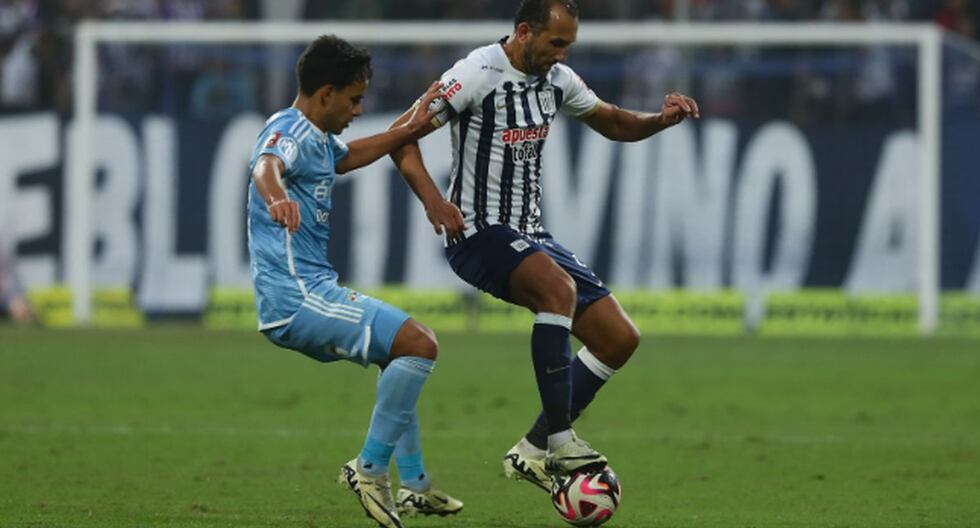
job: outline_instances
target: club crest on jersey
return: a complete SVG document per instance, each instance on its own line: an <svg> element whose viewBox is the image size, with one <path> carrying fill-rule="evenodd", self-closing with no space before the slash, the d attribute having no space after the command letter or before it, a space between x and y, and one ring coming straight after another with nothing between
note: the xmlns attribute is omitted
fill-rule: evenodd
<svg viewBox="0 0 980 528"><path fill-rule="evenodd" d="M354 303L359 301L361 297L356 291L350 291L348 298L349 302L350 302Z"/></svg>
<svg viewBox="0 0 980 528"><path fill-rule="evenodd" d="M296 142L292 139L287 137L284 137L278 140L279 147L283 154L290 164L296 161L298 150Z"/></svg>
<svg viewBox="0 0 980 528"><path fill-rule="evenodd" d="M545 90L538 94L540 106L543 113L548 114L553 114L557 111L555 102L554 93L550 90Z"/></svg>

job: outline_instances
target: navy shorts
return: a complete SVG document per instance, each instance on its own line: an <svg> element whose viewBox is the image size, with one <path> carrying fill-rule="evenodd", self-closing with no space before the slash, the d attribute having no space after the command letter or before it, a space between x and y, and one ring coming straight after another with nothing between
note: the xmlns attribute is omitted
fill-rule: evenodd
<svg viewBox="0 0 980 528"><path fill-rule="evenodd" d="M445 249L447 260L456 274L469 284L502 300L516 304L510 294L510 275L525 258L538 251L544 252L572 277L576 284L578 308L583 308L611 293L592 270L578 259L573 253L556 242L549 233L543 232L532 235L522 234L505 225L492 225L464 239L452 242Z"/></svg>

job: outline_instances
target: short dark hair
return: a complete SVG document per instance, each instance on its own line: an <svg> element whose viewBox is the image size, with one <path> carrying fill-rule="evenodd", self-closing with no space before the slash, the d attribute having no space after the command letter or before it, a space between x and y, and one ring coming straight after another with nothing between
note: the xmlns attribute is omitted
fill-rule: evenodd
<svg viewBox="0 0 980 528"><path fill-rule="evenodd" d="M538 33L545 29L549 23L550 13L553 6L558 5L563 6L570 15L576 18L580 15L576 0L521 0L514 21L515 30L520 23L525 22L530 25L534 33Z"/></svg>
<svg viewBox="0 0 980 528"><path fill-rule="evenodd" d="M372 74L370 53L365 49L353 46L346 41L333 35L325 35L319 37L309 44L299 59L296 68L297 81L301 92L305 95L310 96L323 86L330 84L342 89L355 82L369 80Z"/></svg>

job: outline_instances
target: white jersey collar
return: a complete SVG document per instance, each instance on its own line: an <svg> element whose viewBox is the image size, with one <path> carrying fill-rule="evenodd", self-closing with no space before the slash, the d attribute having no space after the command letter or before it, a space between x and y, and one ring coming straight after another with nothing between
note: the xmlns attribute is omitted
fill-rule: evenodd
<svg viewBox="0 0 980 528"><path fill-rule="evenodd" d="M504 70L525 81L527 85L531 85L540 80L550 75L550 72L544 76L533 75L521 71L514 67L506 53L503 46L509 37L505 37L498 41L494 51L499 54L502 59Z"/></svg>
<svg viewBox="0 0 980 528"><path fill-rule="evenodd" d="M298 115L300 119L304 120L311 128L311 130L315 133L318 140L322 142L326 142L328 138L328 133L321 130L305 115L302 111L295 107L290 107L290 110L294 111Z"/></svg>

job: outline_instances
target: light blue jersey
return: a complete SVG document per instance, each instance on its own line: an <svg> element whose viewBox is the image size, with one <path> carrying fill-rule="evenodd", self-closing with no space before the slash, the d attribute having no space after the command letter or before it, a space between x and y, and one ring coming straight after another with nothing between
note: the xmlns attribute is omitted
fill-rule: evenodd
<svg viewBox="0 0 980 528"><path fill-rule="evenodd" d="M336 180L335 164L347 155L347 145L331 134L322 132L297 109L289 108L274 114L267 122L255 146L249 166L250 173L261 155L270 154L282 159L285 167L282 177L289 198L298 203L301 219L299 229L292 235L281 225L273 221L253 181L249 187L248 214L249 248L260 330L277 345L299 351L314 359L326 362L344 358L366 366L371 363L387 364L392 344L397 333L408 317L403 311L337 284L337 274L328 261L329 222L332 190Z"/></svg>
<svg viewBox="0 0 980 528"><path fill-rule="evenodd" d="M281 159L285 166L283 178L289 198L299 203L301 221L298 231L290 235L284 227L273 221L253 182L249 185L248 214L249 246L252 274L255 287L260 331L285 324L301 305L311 285L326 280L336 280L337 276L328 259L329 223L332 190L336 179L335 165L347 154L347 146L332 134L321 131L296 108L287 108L271 116L256 143L249 165L250 173L260 155L271 154Z"/></svg>

